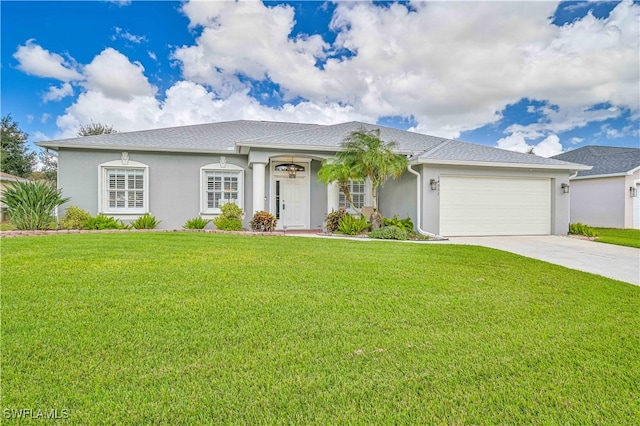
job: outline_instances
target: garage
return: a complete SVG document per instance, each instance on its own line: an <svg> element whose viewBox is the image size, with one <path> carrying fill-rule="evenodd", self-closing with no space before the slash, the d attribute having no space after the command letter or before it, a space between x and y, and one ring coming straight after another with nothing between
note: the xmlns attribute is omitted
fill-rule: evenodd
<svg viewBox="0 0 640 426"><path fill-rule="evenodd" d="M547 178L530 178L446 175L440 177L440 234L446 236L523 235L547 235L551 233L551 180Z"/></svg>

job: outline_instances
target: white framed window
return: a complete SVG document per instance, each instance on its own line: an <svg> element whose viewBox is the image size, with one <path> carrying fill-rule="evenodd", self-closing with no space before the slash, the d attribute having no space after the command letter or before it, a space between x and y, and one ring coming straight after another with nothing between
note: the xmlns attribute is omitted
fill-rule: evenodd
<svg viewBox="0 0 640 426"><path fill-rule="evenodd" d="M372 204L371 189L371 184L367 181L358 181L350 180L348 184L354 206L359 209ZM344 193L340 187L339 192L338 206L346 208L347 210L351 210L351 208Z"/></svg>
<svg viewBox="0 0 640 426"><path fill-rule="evenodd" d="M118 160L104 163L99 166L99 209L101 213L112 214L133 214L137 215L149 212L149 192L148 171L149 167L145 164L133 161L128 161Z"/></svg>
<svg viewBox="0 0 640 426"><path fill-rule="evenodd" d="M221 213L220 208L227 203L234 203L243 209L244 193L244 170L238 166L226 163L222 164L216 163L201 167L201 214L217 214Z"/></svg>

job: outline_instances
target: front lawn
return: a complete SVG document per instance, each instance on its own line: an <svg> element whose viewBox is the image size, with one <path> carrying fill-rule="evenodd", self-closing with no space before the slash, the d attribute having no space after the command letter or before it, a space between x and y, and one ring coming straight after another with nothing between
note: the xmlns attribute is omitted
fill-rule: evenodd
<svg viewBox="0 0 640 426"><path fill-rule="evenodd" d="M640 248L640 230L636 229L627 229L605 228L594 228L598 234L598 237L594 241L605 243Z"/></svg>
<svg viewBox="0 0 640 426"><path fill-rule="evenodd" d="M59 410L74 424L613 424L634 424L640 409L640 287L486 248L468 246L187 233L128 233L48 236L2 239L1 406L5 418L16 409Z"/></svg>

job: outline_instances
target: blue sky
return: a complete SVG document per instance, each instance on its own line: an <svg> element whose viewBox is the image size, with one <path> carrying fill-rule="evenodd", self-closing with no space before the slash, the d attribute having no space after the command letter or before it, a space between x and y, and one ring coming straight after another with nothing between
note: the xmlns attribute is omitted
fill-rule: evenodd
<svg viewBox="0 0 640 426"><path fill-rule="evenodd" d="M640 4L630 2L410 2L252 2L90 1L1 1L1 115L11 114L33 141L75 136L79 125L93 121L108 124L121 131L240 119L314 122L324 124L358 120L519 151L533 147L539 155L547 156L589 144L639 147L639 33Z"/></svg>

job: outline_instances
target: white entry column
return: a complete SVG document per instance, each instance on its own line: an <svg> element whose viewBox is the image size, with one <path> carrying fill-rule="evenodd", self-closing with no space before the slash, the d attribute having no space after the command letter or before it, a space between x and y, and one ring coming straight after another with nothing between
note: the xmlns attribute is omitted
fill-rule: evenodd
<svg viewBox="0 0 640 426"><path fill-rule="evenodd" d="M337 182L331 182L327 187L327 214L334 210L338 210L339 206L339 188Z"/></svg>
<svg viewBox="0 0 640 426"><path fill-rule="evenodd" d="M266 163L253 163L253 212L265 210L265 175Z"/></svg>

